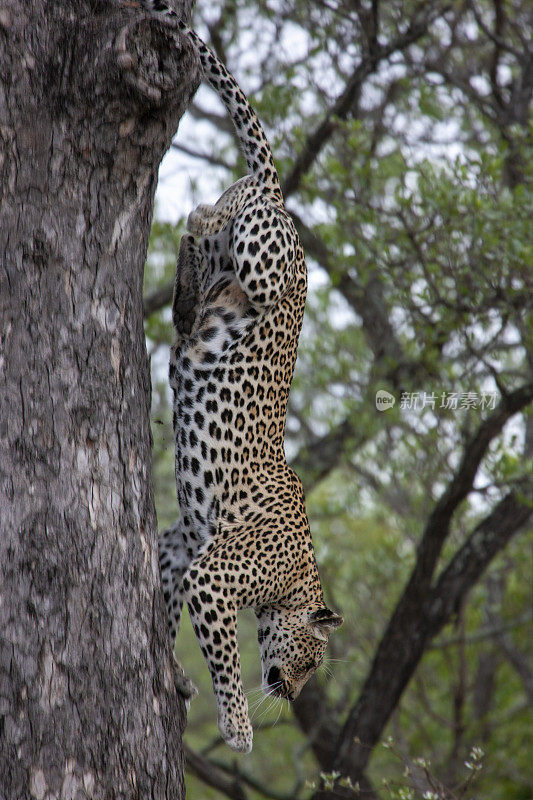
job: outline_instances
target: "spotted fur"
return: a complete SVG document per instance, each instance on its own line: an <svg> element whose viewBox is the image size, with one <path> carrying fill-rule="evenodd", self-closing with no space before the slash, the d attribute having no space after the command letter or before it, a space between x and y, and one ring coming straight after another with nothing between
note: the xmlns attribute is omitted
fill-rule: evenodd
<svg viewBox="0 0 533 800"><path fill-rule="evenodd" d="M207 79L229 110L241 142L250 173L227 190L214 206L200 205L188 218L189 233L181 239L172 309L177 338L171 352L169 377L173 392L177 492L180 510L180 520L163 534L160 544L160 562L172 642L177 634L183 602L187 603L193 627L210 670L217 702L219 730L229 746L238 751L251 751L252 731L241 680L236 631L237 610L247 607L255 608L262 665L262 687L268 693L293 700L321 662L330 632L343 620L325 607L306 513L301 482L287 464L284 452L285 415L305 303L307 279L304 255L291 218L286 211L272 154L262 127L235 80L196 34L180 23L181 31L195 43ZM175 14L158 0L144 4L171 18ZM191 685L184 680L183 693L191 694Z"/></svg>

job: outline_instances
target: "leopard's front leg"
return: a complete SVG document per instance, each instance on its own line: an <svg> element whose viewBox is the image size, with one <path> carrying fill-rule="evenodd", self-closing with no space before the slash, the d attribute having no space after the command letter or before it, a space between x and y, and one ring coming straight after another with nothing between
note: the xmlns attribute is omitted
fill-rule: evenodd
<svg viewBox="0 0 533 800"><path fill-rule="evenodd" d="M192 624L210 671L218 708L218 727L223 738L230 748L238 752L248 753L252 750L253 732L248 713L248 706L242 685L240 659L237 640L237 609L228 597L227 587L224 587L220 575L212 572L204 560L202 564L194 563L184 578L183 585Z"/></svg>

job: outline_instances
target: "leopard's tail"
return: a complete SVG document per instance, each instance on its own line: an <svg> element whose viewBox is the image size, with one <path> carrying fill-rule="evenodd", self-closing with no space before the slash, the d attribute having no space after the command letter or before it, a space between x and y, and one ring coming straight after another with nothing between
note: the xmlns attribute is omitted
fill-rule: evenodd
<svg viewBox="0 0 533 800"><path fill-rule="evenodd" d="M279 202L283 202L279 180L269 143L259 120L244 94L233 77L218 58L193 31L184 24L173 9L168 6L164 0L141 0L141 4L149 10L176 19L181 30L189 36L196 45L207 80L219 95L231 117L237 132L250 174L256 177L262 186Z"/></svg>

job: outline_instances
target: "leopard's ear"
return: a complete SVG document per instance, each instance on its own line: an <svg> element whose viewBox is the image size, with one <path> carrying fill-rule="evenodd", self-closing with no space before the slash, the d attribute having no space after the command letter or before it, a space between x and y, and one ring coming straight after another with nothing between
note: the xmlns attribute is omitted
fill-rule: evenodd
<svg viewBox="0 0 533 800"><path fill-rule="evenodd" d="M326 608L323 608L311 613L309 617L309 623L313 636L318 639L327 642L332 631L340 626L343 622L343 618L339 615Z"/></svg>

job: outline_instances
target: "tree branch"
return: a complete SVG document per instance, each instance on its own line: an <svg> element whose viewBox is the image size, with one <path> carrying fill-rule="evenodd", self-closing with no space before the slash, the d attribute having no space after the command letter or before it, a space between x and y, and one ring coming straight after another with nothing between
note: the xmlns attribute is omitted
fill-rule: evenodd
<svg viewBox="0 0 533 800"><path fill-rule="evenodd" d="M480 463L490 443L501 431L506 421L533 399L533 382L503 398L501 404L480 426L465 448L463 458L449 486L436 505L426 525L419 547L417 561L403 594L399 601L378 647L359 699L350 712L336 746L337 753L331 767L354 781L361 779L371 753L419 662L429 641L442 627L494 556L531 515L528 503L513 493L509 494L478 527L448 565L433 590L431 584L437 560L449 531L452 515L471 489ZM528 498L533 490L528 482L525 493ZM329 797L343 797L341 788Z"/></svg>
<svg viewBox="0 0 533 800"><path fill-rule="evenodd" d="M188 107L188 111L193 118L205 121L209 121L217 130L221 130L229 134L233 138L235 138L235 130L232 121L227 114L220 114L209 111L199 106L195 103L193 103Z"/></svg>
<svg viewBox="0 0 533 800"><path fill-rule="evenodd" d="M246 783L252 789L262 795L269 800L292 800L295 794L295 790L289 793L277 792L272 790L241 770L237 765L231 765L210 760L201 754L184 745L184 752L186 753L187 765L201 780L219 790L232 800L247 800L247 795L241 784Z"/></svg>
<svg viewBox="0 0 533 800"><path fill-rule="evenodd" d="M343 91L325 114L321 122L307 138L301 151L294 162L293 167L282 183L282 189L285 199L294 193L299 187L303 176L308 172L324 145L329 140L336 129L338 120L346 120L359 98L363 82L367 77L375 72L380 63L388 58L394 53L403 51L426 34L430 24L449 9L449 4L445 4L437 13L427 15L425 19L412 20L407 31L386 45L380 45L375 41L367 56L355 68Z"/></svg>
<svg viewBox="0 0 533 800"><path fill-rule="evenodd" d="M510 631L515 630L526 625L530 625L533 620L532 612L528 612L517 619L509 621L508 623L500 623L494 622L494 624L479 631L469 636L464 640L467 645L474 644L484 640L498 638L502 635ZM461 637L453 637L441 641L433 642L427 649L444 649L458 645L463 641Z"/></svg>
<svg viewBox="0 0 533 800"><path fill-rule="evenodd" d="M441 629L479 579L492 559L529 520L532 513L533 489L533 481L529 480L521 486L520 493L514 491L505 496L489 515L478 525L441 574L430 594L424 612L429 622L429 635L432 639Z"/></svg>
<svg viewBox="0 0 533 800"><path fill-rule="evenodd" d="M355 439L355 446L359 446L366 440L366 432L358 434L351 420L345 419L336 427L329 431L325 435L318 437L308 444L301 447L295 457L291 462L291 466L300 477L307 492L321 480L340 463L341 458L346 448L346 440Z"/></svg>
<svg viewBox="0 0 533 800"><path fill-rule="evenodd" d="M198 152L178 142L173 142L170 147L175 150L183 153L193 158L203 160L214 166L222 167L231 172L232 167L228 162L210 153L204 153Z"/></svg>
<svg viewBox="0 0 533 800"><path fill-rule="evenodd" d="M174 282L171 281L166 284L147 293L143 299L143 316L145 319L149 316L167 305L172 301Z"/></svg>
<svg viewBox="0 0 533 800"><path fill-rule="evenodd" d="M509 418L533 401L533 382L529 382L503 398L498 408L485 419L469 442L465 446L462 460L450 484L437 503L427 522L418 550L417 560L411 581L415 585L419 586L417 592L428 587L431 581L433 573L445 539L448 535L451 518L457 508L471 490L479 466L491 442L501 431Z"/></svg>
<svg viewBox="0 0 533 800"><path fill-rule="evenodd" d="M331 767L354 782L362 778L373 748L379 739L390 716L426 650L428 642L440 631L460 605L494 557L529 520L532 512L533 492L533 481L529 480L522 488L522 495L510 492L475 529L449 563L421 605L409 604L404 593L393 616L394 626L390 623L380 643L359 699L350 713L337 745L337 755ZM330 800L349 796L340 786L331 791L315 794L313 800ZM398 614L399 608L408 613Z"/></svg>
<svg viewBox="0 0 533 800"><path fill-rule="evenodd" d="M391 325L383 294L383 282L379 279L370 279L364 287L347 273L338 276L338 268L333 262L330 252L321 238L310 228L303 221L297 214L290 212L298 232L304 250L312 256L329 275L335 288L340 292L362 321L368 343L377 360L383 357L390 358L392 363L400 363L403 359L402 348Z"/></svg>
<svg viewBox="0 0 533 800"><path fill-rule="evenodd" d="M321 767L325 768L332 763L335 755L335 744L340 734L340 727L328 707L327 701L324 690L318 682L315 675L304 687L301 693L292 704L292 708L301 730L305 732L315 756Z"/></svg>
<svg viewBox="0 0 533 800"><path fill-rule="evenodd" d="M237 777L229 777L218 767L212 764L208 759L184 744L183 746L186 757L187 765L192 772L206 784L213 787L232 800L247 800L247 796Z"/></svg>
<svg viewBox="0 0 533 800"><path fill-rule="evenodd" d="M511 54L520 60L523 55L509 44L500 34L502 25L502 16L503 10L500 2L495 2L495 23L496 29L493 33L484 22L482 17L477 8L476 3L472 0L470 7L477 23L482 32L495 44L498 49L503 50Z"/></svg>

